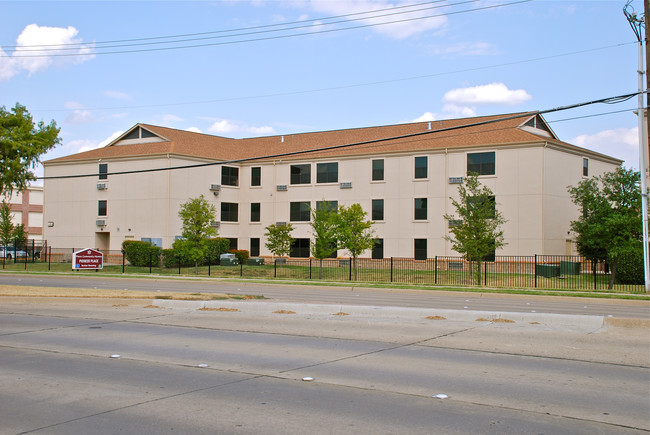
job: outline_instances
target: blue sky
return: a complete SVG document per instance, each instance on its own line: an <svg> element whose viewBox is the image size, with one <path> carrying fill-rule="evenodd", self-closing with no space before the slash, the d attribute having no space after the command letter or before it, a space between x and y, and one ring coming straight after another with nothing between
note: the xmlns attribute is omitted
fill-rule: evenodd
<svg viewBox="0 0 650 435"><path fill-rule="evenodd" d="M465 1L304 0L234 1L109 1L103 2L69 1L0 1L0 105L11 108L17 102L26 105L36 120L55 120L61 128L62 144L44 156L44 160L98 147L140 122L237 138L350 128L547 109L631 93L637 91L637 46L635 37L622 12L625 1ZM635 98L619 104L601 104L544 115L561 140L626 160L625 166L638 167L637 120L633 112L638 102ZM66 51L38 51L38 44L65 44ZM631 5L642 14L643 3L635 0Z"/></svg>

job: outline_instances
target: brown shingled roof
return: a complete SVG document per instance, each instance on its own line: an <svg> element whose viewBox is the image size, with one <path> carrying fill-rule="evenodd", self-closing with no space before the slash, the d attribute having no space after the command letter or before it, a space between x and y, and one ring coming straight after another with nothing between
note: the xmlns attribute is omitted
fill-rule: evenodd
<svg viewBox="0 0 650 435"><path fill-rule="evenodd" d="M519 127L535 113L522 113L382 126L243 139L234 139L145 124L136 125L146 129L165 139L164 141L123 145L115 145L119 138L105 147L51 160L45 163L64 162L92 159L169 154L192 156L214 160L232 160L256 158L279 154L301 152L295 158L357 155L430 150L471 146L516 144L548 140L559 142L554 136L550 138L534 134ZM421 133L425 134L409 137L403 137ZM335 147L329 150L322 150L328 147Z"/></svg>

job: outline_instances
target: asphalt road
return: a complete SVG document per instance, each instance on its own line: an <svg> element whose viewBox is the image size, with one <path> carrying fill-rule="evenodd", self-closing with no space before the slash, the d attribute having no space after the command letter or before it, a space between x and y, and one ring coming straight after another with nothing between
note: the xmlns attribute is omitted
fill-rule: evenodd
<svg viewBox="0 0 650 435"><path fill-rule="evenodd" d="M0 433L5 434L214 434L329 434L333 433L376 434L464 434L647 433L650 429L650 402L648 388L650 351L647 328L558 328L552 324L471 322L392 317L394 310L387 308L370 317L343 315L316 313L277 313L283 302L214 301L211 310L197 310L192 303L173 302L172 309L148 304L152 301L1 298L0 313Z"/></svg>
<svg viewBox="0 0 650 435"><path fill-rule="evenodd" d="M383 289L356 287L335 287L307 285L265 284L243 281L226 281L215 279L145 279L94 277L90 275L69 276L6 274L0 275L0 284L41 286L52 287L146 290L154 291L203 292L262 295L273 301L289 302L432 308L459 310L492 311L607 316L641 319L650 319L650 302L615 299L607 299L541 296L531 295L505 295L486 293L445 292L428 290Z"/></svg>

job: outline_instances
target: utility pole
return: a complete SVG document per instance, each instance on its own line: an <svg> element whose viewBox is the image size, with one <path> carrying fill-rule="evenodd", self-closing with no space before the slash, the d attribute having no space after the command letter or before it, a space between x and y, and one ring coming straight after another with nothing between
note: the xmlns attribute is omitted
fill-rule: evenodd
<svg viewBox="0 0 650 435"><path fill-rule="evenodd" d="M632 0L628 0L623 11L638 41L638 106L638 112L639 158L640 185L642 204L642 221L643 251L645 286L646 293L650 293L650 265L648 255L649 248L648 243L648 204L646 154L648 151L646 148L646 141L647 137L645 131L646 122L645 121L644 100L643 96L644 90L644 82L643 43L648 30L643 31L644 23L644 17L639 18L631 5ZM644 8L647 1L649 0L644 0Z"/></svg>

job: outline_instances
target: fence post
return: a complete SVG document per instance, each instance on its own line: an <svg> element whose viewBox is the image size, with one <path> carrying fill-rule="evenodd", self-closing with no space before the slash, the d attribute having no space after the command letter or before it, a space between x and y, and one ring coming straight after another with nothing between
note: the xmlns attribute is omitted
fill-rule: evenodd
<svg viewBox="0 0 650 435"><path fill-rule="evenodd" d="M178 265L179 275L181 275L181 259L180 254L177 255Z"/></svg>
<svg viewBox="0 0 650 435"><path fill-rule="evenodd" d="M244 262L240 263L240 277L243 277L243 263Z"/></svg>
<svg viewBox="0 0 650 435"><path fill-rule="evenodd" d="M594 283L594 290L597 290L597 274L596 269L597 271L597 266L598 262L592 260L592 264Z"/></svg>
<svg viewBox="0 0 650 435"><path fill-rule="evenodd" d="M488 261L484 261L484 286L487 286L487 269Z"/></svg>
<svg viewBox="0 0 650 435"><path fill-rule="evenodd" d="M352 281L352 257L350 257L349 264L349 280Z"/></svg>
<svg viewBox="0 0 650 435"><path fill-rule="evenodd" d="M208 275L210 278L211 274L211 255L208 255Z"/></svg>
<svg viewBox="0 0 650 435"><path fill-rule="evenodd" d="M311 281L312 277L312 259L310 256L309 263L309 278Z"/></svg>
<svg viewBox="0 0 650 435"><path fill-rule="evenodd" d="M48 256L47 254L48 262L48 271L52 270L51 269L51 255L52 257L51 250L51 246L48 246L49 252Z"/></svg>
<svg viewBox="0 0 650 435"><path fill-rule="evenodd" d="M438 257L437 254L434 258L434 284L437 284L437 280L438 262Z"/></svg>
<svg viewBox="0 0 650 435"><path fill-rule="evenodd" d="M392 284L393 280L393 258L391 255L390 262L390 281Z"/></svg>
<svg viewBox="0 0 650 435"><path fill-rule="evenodd" d="M149 272L151 275L152 271L152 253L153 252L149 251Z"/></svg>
<svg viewBox="0 0 650 435"><path fill-rule="evenodd" d="M125 251L123 250L121 251L122 255L122 272L124 275L125 271Z"/></svg>
<svg viewBox="0 0 650 435"><path fill-rule="evenodd" d="M537 254L535 254L534 257L534 288L537 288Z"/></svg>
<svg viewBox="0 0 650 435"><path fill-rule="evenodd" d="M277 278L277 259L278 258L274 259L274 278Z"/></svg>

